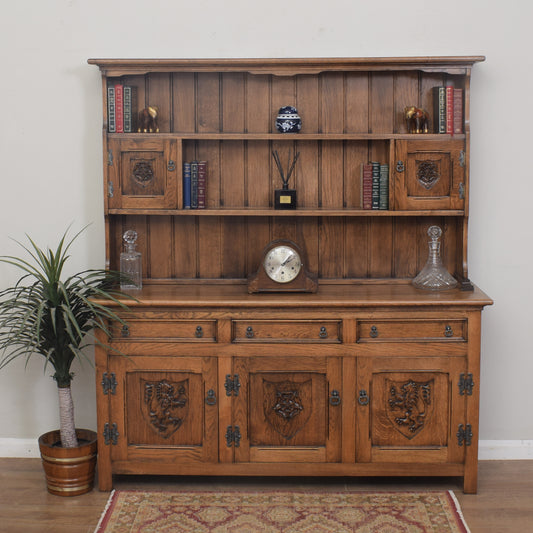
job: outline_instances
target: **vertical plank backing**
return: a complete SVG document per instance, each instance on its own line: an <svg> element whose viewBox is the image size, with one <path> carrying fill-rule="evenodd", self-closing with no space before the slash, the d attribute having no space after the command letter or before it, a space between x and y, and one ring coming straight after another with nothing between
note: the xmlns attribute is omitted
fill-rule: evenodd
<svg viewBox="0 0 533 533"><path fill-rule="evenodd" d="M345 240L346 238L345 267L345 276L348 278L359 278L363 279L368 277L368 263L367 259L369 252L370 219L366 217L362 218L351 217L346 220Z"/></svg>
<svg viewBox="0 0 533 533"><path fill-rule="evenodd" d="M172 101L173 106L172 121L172 131L176 133L191 133L195 132L196 121L195 90L195 77L194 73L174 73L172 79L173 96Z"/></svg>
<svg viewBox="0 0 533 533"><path fill-rule="evenodd" d="M150 277L158 279L167 279L173 277L174 251L172 229L173 231L172 217L168 216L154 216L149 218L149 229L150 233L149 244Z"/></svg>
<svg viewBox="0 0 533 533"><path fill-rule="evenodd" d="M369 129L369 73L360 72L346 74L345 83L346 94L345 99L345 129L346 133L368 133Z"/></svg>
<svg viewBox="0 0 533 533"><path fill-rule="evenodd" d="M197 83L196 114L197 122L196 131L199 133L217 133L221 131L220 102L220 82L218 73L197 73Z"/></svg>
<svg viewBox="0 0 533 533"><path fill-rule="evenodd" d="M393 277L402 278L413 278L418 272L417 268L418 264L417 255L418 243L416 239L419 221L417 217L405 217L401 218L392 219L393 224L394 238L393 246L394 254Z"/></svg>
<svg viewBox="0 0 533 533"><path fill-rule="evenodd" d="M374 72L371 76L371 92L369 104L370 106L370 133L387 133L393 131L394 121L393 75L389 73Z"/></svg>
<svg viewBox="0 0 533 533"><path fill-rule="evenodd" d="M197 230L197 217L191 216L177 216L172 219L174 235L173 249L174 261L173 271L176 278L192 279L197 276L197 255L198 251Z"/></svg>
<svg viewBox="0 0 533 533"><path fill-rule="evenodd" d="M172 107L171 98L171 78L170 74L164 73L152 73L147 76L147 105L158 107L158 125L161 132L171 132L171 111Z"/></svg>
<svg viewBox="0 0 533 533"><path fill-rule="evenodd" d="M419 86L419 74L416 72L397 72L394 76L394 133L407 133L407 124L404 116L406 107L413 106L422 107L420 102L421 96ZM432 109L425 109L432 116Z"/></svg>

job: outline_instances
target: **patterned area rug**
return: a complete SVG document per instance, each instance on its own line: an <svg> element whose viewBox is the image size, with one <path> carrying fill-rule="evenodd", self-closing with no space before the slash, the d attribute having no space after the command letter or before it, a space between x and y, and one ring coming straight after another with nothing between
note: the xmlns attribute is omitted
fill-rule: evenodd
<svg viewBox="0 0 533 533"><path fill-rule="evenodd" d="M107 507L95 532L102 533L208 533L350 533L354 532L371 533L469 533L468 527L464 521L458 504L452 492L371 492L284 491L207 491L163 492L115 491L110 497Z"/></svg>

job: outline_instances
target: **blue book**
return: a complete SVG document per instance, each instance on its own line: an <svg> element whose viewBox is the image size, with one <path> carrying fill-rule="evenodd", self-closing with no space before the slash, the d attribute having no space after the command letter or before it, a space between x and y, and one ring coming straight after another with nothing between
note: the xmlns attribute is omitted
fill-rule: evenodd
<svg viewBox="0 0 533 533"><path fill-rule="evenodd" d="M183 165L183 209L191 209L191 166L189 162L184 162Z"/></svg>

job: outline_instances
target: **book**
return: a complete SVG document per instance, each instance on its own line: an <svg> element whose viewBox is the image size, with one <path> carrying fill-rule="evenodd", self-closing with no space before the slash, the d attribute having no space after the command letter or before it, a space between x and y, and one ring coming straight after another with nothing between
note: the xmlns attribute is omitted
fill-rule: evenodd
<svg viewBox="0 0 533 533"><path fill-rule="evenodd" d="M183 176L182 180L183 194L183 209L191 209L191 166L189 162L183 162Z"/></svg>
<svg viewBox="0 0 533 533"><path fill-rule="evenodd" d="M137 105L136 98L136 87L128 86L124 86L123 91L123 113L124 133L130 133L135 131L135 121Z"/></svg>
<svg viewBox="0 0 533 533"><path fill-rule="evenodd" d="M193 161L190 163L191 171L191 209L198 209L198 161Z"/></svg>
<svg viewBox="0 0 533 533"><path fill-rule="evenodd" d="M446 133L446 88L443 86L433 87L433 106L434 126L433 130L435 134L436 133L442 134Z"/></svg>
<svg viewBox="0 0 533 533"><path fill-rule="evenodd" d="M372 209L372 165L368 163L362 165L362 208L368 210Z"/></svg>
<svg viewBox="0 0 533 533"><path fill-rule="evenodd" d="M115 91L115 113L116 129L116 133L124 133L124 117L123 113L124 95L124 86L120 84L116 84L114 87Z"/></svg>
<svg viewBox="0 0 533 533"><path fill-rule="evenodd" d="M380 162L371 162L372 168L372 209L379 209L380 197Z"/></svg>
<svg viewBox="0 0 533 533"><path fill-rule="evenodd" d="M108 129L108 133L116 133L115 107L115 90L114 86L108 86L107 93Z"/></svg>
<svg viewBox="0 0 533 533"><path fill-rule="evenodd" d="M198 161L198 173L197 196L197 209L206 209L206 197L207 175L207 161Z"/></svg>
<svg viewBox="0 0 533 533"><path fill-rule="evenodd" d="M453 102L454 96L454 86L446 86L446 133L453 135L454 129L454 120L453 122L454 114L454 106Z"/></svg>
<svg viewBox="0 0 533 533"><path fill-rule="evenodd" d="M463 128L464 115L463 106L463 90L459 88L454 88L453 99L453 133L458 134L464 133Z"/></svg>
<svg viewBox="0 0 533 533"><path fill-rule="evenodd" d="M389 164L380 164L380 178L379 201L379 210L389 210Z"/></svg>

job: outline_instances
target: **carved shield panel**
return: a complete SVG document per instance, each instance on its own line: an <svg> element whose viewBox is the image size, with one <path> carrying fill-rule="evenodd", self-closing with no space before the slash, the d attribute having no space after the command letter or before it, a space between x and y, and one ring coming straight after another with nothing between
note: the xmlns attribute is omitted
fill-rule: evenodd
<svg viewBox="0 0 533 533"><path fill-rule="evenodd" d="M422 431L427 425L433 413L433 406L434 380L424 381L417 381L410 379L406 381L395 381L386 379L386 390L388 394L388 399L386 407L387 417L394 428L407 438L411 439Z"/></svg>
<svg viewBox="0 0 533 533"><path fill-rule="evenodd" d="M292 438L307 424L312 412L312 379L301 383L288 381L278 382L274 382L263 380L264 408L264 413L267 423L278 433L283 437L288 440Z"/></svg>
<svg viewBox="0 0 533 533"><path fill-rule="evenodd" d="M178 430L187 416L189 408L189 380L174 382L164 379L160 381L153 381L141 380L141 388L142 392L141 403L141 410L144 418L155 432L160 436L164 438L168 438Z"/></svg>

